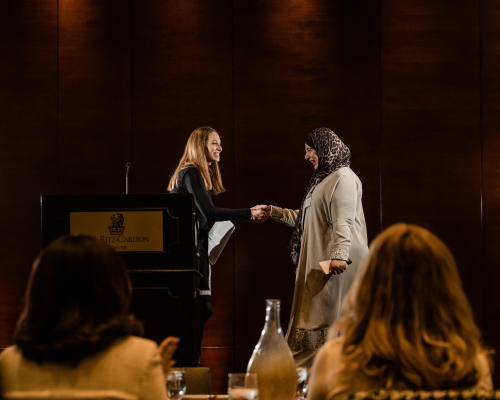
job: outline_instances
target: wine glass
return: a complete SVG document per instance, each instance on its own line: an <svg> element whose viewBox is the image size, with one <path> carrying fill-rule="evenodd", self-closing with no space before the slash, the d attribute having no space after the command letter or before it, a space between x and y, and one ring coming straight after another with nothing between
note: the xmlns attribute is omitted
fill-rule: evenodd
<svg viewBox="0 0 500 400"><path fill-rule="evenodd" d="M297 369L296 367L297 377L297 389L294 400L304 400L307 390L307 368L303 367L298 367Z"/></svg>
<svg viewBox="0 0 500 400"><path fill-rule="evenodd" d="M228 390L229 400L258 400L258 382L256 373L229 373L228 376Z"/></svg>
<svg viewBox="0 0 500 400"><path fill-rule="evenodd" d="M167 376L166 383L167 391L167 395L170 400L180 400L183 396L186 390L185 369L181 368L171 369Z"/></svg>

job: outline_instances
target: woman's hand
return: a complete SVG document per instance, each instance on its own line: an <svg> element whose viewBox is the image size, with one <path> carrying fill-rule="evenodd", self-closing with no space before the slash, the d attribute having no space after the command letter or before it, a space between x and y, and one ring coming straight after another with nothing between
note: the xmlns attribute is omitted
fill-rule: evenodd
<svg viewBox="0 0 500 400"><path fill-rule="evenodd" d="M270 206L268 205L257 205L255 206L250 209L255 210L262 209L265 213L269 214L270 212Z"/></svg>
<svg viewBox="0 0 500 400"><path fill-rule="evenodd" d="M330 265L330 273L332 273L334 275L340 274L344 272L347 267L347 262L342 260L331 260Z"/></svg>
<svg viewBox="0 0 500 400"><path fill-rule="evenodd" d="M270 207L266 205L258 205L251 208L251 214L252 214L251 218L254 222L259 223L266 222L269 217Z"/></svg>
<svg viewBox="0 0 500 400"><path fill-rule="evenodd" d="M170 337L165 338L159 346L158 349L162 361L162 365L165 377L167 376L170 370L175 363L175 360L172 360L173 355L177 349L180 338L170 336Z"/></svg>

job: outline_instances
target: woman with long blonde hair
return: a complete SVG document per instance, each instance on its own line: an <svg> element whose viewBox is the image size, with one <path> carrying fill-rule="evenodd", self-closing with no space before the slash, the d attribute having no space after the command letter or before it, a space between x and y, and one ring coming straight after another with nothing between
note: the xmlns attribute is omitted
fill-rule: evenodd
<svg viewBox="0 0 500 400"><path fill-rule="evenodd" d="M222 150L220 137L215 129L206 126L195 129L189 137L183 154L170 180L167 190L173 193L192 193L195 201L198 226L198 247L200 259L200 271L203 276L200 285L200 314L201 318L198 351L200 351L205 322L210 318L212 313L210 279L210 265L208 255L208 221L223 221L228 220L251 219L257 222L263 222L268 218L264 210L247 208L239 209L216 208L213 204L212 197L225 191L223 184L219 167L220 155Z"/></svg>
<svg viewBox="0 0 500 400"><path fill-rule="evenodd" d="M179 187L179 174L187 168L192 167L196 168L200 173L207 191L211 191L215 195L225 192L218 163L220 160L220 154L222 150L220 137L216 131L210 127L201 127L194 130L189 137L180 161L171 177L167 190L172 191Z"/></svg>
<svg viewBox="0 0 500 400"><path fill-rule="evenodd" d="M333 327L332 332L341 332L341 336L329 340L322 349L315 360L311 374L308 400L345 398L356 392L377 389L442 390L475 388L492 389L491 371L485 350L481 346L481 335L474 322L471 309L462 288L461 282L454 258L444 243L428 230L418 226L401 223L391 226L380 234L373 243L344 305L344 315Z"/></svg>

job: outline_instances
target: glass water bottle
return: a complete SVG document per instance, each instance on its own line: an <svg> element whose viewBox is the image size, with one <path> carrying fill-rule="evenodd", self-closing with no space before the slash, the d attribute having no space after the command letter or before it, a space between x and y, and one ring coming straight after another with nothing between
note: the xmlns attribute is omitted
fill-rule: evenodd
<svg viewBox="0 0 500 400"><path fill-rule="evenodd" d="M266 302L266 318L264 328L262 331L261 336L253 352L247 368L247 372L254 372L258 374L259 390L259 400L292 400L296 392L297 384L297 379L295 363L290 349L283 335L280 324L280 300L274 299L268 299Z"/></svg>

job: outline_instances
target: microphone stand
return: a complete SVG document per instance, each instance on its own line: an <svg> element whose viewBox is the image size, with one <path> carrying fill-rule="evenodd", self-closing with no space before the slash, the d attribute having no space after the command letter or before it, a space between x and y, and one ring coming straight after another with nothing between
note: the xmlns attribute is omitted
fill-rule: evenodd
<svg viewBox="0 0 500 400"><path fill-rule="evenodd" d="M126 194L128 194L129 190L129 179L128 177L129 169L131 165L131 164L129 161L126 165Z"/></svg>

